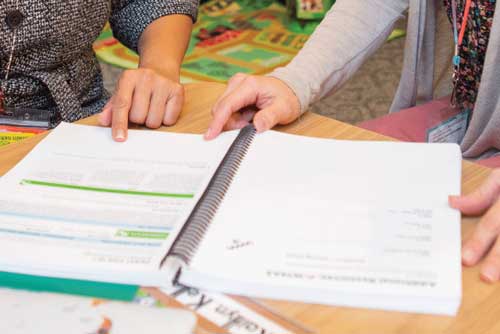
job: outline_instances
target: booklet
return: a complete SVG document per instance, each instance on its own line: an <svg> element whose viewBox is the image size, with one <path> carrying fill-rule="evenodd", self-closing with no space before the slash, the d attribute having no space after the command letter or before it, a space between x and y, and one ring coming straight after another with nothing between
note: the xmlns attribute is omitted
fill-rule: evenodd
<svg viewBox="0 0 500 334"><path fill-rule="evenodd" d="M166 308L152 308L130 303L110 302L94 299L55 294L26 292L15 290L0 289L0 311L4 319L9 321L0 321L0 332L12 334L37 334L41 333L60 334L72 333L77 334L107 334L111 333L130 334L142 333L155 334L165 333L174 334L191 334L195 328L197 320L192 312L178 309Z"/></svg>
<svg viewBox="0 0 500 334"><path fill-rule="evenodd" d="M15 143L31 137L38 134L43 132L47 130L36 128L27 128L10 126L2 125L0 119L0 147L13 143Z"/></svg>
<svg viewBox="0 0 500 334"><path fill-rule="evenodd" d="M207 142L199 135L138 131L131 131L127 143L113 143L108 129L62 123L24 159L0 180L0 270L25 274L161 287L176 281L189 286L229 293L314 303L428 313L456 314L461 299L460 214L447 205L448 195L460 194L461 154L458 145L347 141L312 138L271 131L257 135L253 127L225 133L216 140Z"/></svg>

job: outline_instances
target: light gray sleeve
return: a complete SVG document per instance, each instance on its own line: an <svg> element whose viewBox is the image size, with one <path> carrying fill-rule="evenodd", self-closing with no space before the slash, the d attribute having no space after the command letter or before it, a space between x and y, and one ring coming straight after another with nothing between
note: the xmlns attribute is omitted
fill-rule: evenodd
<svg viewBox="0 0 500 334"><path fill-rule="evenodd" d="M338 0L299 53L286 67L278 68L269 75L283 81L293 90L300 100L302 111L306 111L310 104L335 91L353 75L363 63L369 57L384 43L392 31L395 23L409 7L409 0Z"/></svg>

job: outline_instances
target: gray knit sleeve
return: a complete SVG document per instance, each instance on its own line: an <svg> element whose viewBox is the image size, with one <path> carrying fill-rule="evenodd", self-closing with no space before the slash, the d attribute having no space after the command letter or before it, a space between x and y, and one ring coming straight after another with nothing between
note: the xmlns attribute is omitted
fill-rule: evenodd
<svg viewBox="0 0 500 334"><path fill-rule="evenodd" d="M112 0L112 10L110 22L114 35L117 39L132 50L137 51L139 40L143 32L150 23L164 16L177 14L181 14L189 16L196 22L199 0Z"/></svg>

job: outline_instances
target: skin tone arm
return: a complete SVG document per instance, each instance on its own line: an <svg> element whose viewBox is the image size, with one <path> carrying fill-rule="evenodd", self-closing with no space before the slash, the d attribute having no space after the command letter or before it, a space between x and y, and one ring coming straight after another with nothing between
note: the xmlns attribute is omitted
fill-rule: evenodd
<svg viewBox="0 0 500 334"><path fill-rule="evenodd" d="M138 69L125 71L119 80L114 94L99 116L99 125L112 127L112 135L115 141L126 141L129 121L136 124L145 125L150 128L158 128L164 125L173 125L177 120L182 109L184 98L184 90L180 83L180 67L188 45L193 23L191 18L185 15L170 15L161 18L151 23L142 34L139 43L140 64Z"/></svg>

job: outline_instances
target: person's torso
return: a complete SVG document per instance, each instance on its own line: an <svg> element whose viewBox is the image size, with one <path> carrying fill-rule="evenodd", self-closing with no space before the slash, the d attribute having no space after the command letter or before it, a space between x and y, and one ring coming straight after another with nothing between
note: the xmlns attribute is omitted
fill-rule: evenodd
<svg viewBox="0 0 500 334"><path fill-rule="evenodd" d="M110 14L110 0L46 0L42 1L28 0L2 0L0 4L0 43L0 79L5 91L5 100L8 105L59 111L63 120L72 121L89 115L98 111L106 94L102 86L99 68L92 50L92 44L99 34ZM19 11L23 18L15 33L9 26L8 19L14 11ZM13 41L15 42L12 65L8 81L3 81Z"/></svg>
<svg viewBox="0 0 500 334"><path fill-rule="evenodd" d="M498 102L498 94L500 77L498 68L495 64L494 59L498 58L500 37L498 27L500 20L493 17L494 12L487 13L486 19L478 20L478 14L482 14L480 9L486 6L472 6L480 11L470 16L474 20L469 20L469 24L475 29L491 28L491 35L488 31L488 39L480 42L488 46L481 50L482 56L475 59L481 59L482 64L473 64L477 68L481 68L481 73L475 73L473 78L469 80L477 84L476 100L473 109L463 110L470 116L464 137L460 141L464 156L470 158L485 157L500 152L500 138L498 128L500 121L500 106ZM451 96L454 87L452 78L454 50L453 26L447 14L444 0L415 0L410 2L415 14L415 8L420 8L420 16L414 15L409 17L409 26L415 31L423 15L427 17L433 13L437 14L435 23L418 32L423 36L413 36L412 43L408 44L405 53L410 58L415 55L420 70L433 66L433 99ZM432 60L421 56L427 52L415 53L416 50L420 50L418 41L422 38L426 41L422 44L428 49L432 45L434 58ZM408 89L403 89L396 95L395 102L406 101L405 96L410 96ZM469 54L464 54L461 49L461 61L470 61L471 57ZM423 99L417 99L417 105L428 101L430 97L423 96ZM434 1L436 13L428 8L430 1ZM498 7L496 1L492 0L488 8ZM427 75L417 86L429 82ZM484 5L486 0L480 0L476 3ZM466 0L457 0L457 3L463 4ZM458 12L457 15L461 21L462 12ZM483 31L478 35L474 32L477 36L486 36ZM435 29L435 36L428 28ZM433 38L425 40L427 34ZM459 75L465 75L463 70ZM462 110L463 106L456 105ZM405 72L410 73L407 67ZM468 43L466 49L472 44ZM476 37L473 41L479 41ZM466 50L474 52L478 50ZM427 7L421 4L426 3ZM402 82L406 82L403 77ZM486 70L482 71L483 66Z"/></svg>

